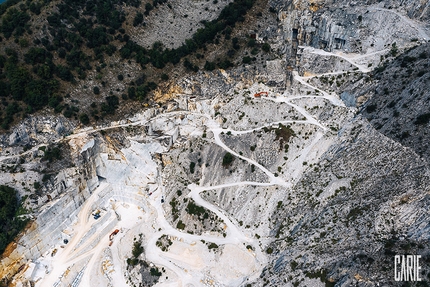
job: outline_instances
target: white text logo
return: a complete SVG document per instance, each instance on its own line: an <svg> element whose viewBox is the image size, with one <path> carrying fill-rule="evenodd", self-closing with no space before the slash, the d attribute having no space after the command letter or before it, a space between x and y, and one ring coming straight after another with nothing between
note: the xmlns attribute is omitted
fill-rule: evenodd
<svg viewBox="0 0 430 287"><path fill-rule="evenodd" d="M422 255L395 255L394 260L394 269L395 281L421 281L420 274L421 267L419 261Z"/></svg>

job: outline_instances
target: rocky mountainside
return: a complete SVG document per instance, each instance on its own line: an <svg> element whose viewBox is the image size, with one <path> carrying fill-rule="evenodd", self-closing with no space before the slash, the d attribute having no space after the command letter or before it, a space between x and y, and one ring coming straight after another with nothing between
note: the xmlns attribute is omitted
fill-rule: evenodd
<svg viewBox="0 0 430 287"><path fill-rule="evenodd" d="M420 281L411 286L427 286L430 277L429 164L427 140L429 84L428 64L430 35L428 1L352 1L270 1L255 26L252 37L258 44L269 43L271 55L258 55L251 61L226 69L212 69L178 76L168 91L156 90L154 105L143 108L132 116L102 125L83 128L67 118L46 115L32 116L2 135L0 157L2 169L0 182L18 190L30 222L22 234L7 247L0 262L0 276L6 286L348 286L410 286L408 282L395 282L394 255L421 255ZM174 9L198 9L200 2L185 2ZM146 24L156 31L162 17L154 14L154 22ZM227 1L213 1L214 9L220 5ZM136 32L135 39L149 39Z"/></svg>
<svg viewBox="0 0 430 287"><path fill-rule="evenodd" d="M430 86L430 75L429 71L430 61L430 45L427 43L410 50L398 57L392 63L381 66L375 73L375 77L378 81L374 88L372 99L365 106L363 113L373 126L385 135L412 149L419 155L429 161L430 159L429 144L428 124L430 120L429 92Z"/></svg>

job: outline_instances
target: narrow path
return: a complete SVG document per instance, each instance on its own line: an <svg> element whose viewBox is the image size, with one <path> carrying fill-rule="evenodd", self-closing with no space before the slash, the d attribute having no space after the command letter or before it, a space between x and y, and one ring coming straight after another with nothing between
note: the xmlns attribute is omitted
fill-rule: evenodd
<svg viewBox="0 0 430 287"><path fill-rule="evenodd" d="M297 71L293 71L293 78L302 84L312 89L322 93L323 94L322 98L329 100L332 104L336 106L345 107L345 104L334 94L330 94L323 90L311 85L304 80L303 77L299 76L298 72ZM313 96L307 96L301 95L299 96L290 98L290 99L297 98L302 98L311 97ZM280 97L280 101L284 100ZM318 96L314 96L312 97L316 97Z"/></svg>
<svg viewBox="0 0 430 287"><path fill-rule="evenodd" d="M344 57L351 60L357 60L369 57L370 56L387 53L390 49L384 49L364 54L354 54L356 55L348 54L339 53L341 54L325 52L326 51L313 48L306 46L298 46L300 47L307 51L311 51L314 50L315 54L319 52L315 52L316 51L322 51L328 54L325 55L330 55L340 57ZM312 75L308 76L303 76L299 78L303 79L308 79L316 77L338 75L347 73L347 71L332 71L334 72L330 72ZM298 74L296 71L292 71L294 72Z"/></svg>
<svg viewBox="0 0 430 287"><path fill-rule="evenodd" d="M333 56L341 58L345 60L354 66L358 68L361 72L366 73L370 72L372 70L370 69L369 69L363 65L357 64L353 61L354 57L352 56L347 56L342 53L335 53L329 52L324 50L306 46L299 46L299 48L305 49L303 50L312 54L315 54L323 56Z"/></svg>
<svg viewBox="0 0 430 287"><path fill-rule="evenodd" d="M363 54L356 55L354 56L350 56L349 58L354 60L359 59L367 58L368 57L374 55L380 54L384 54L388 52L390 50L388 49L381 49L383 50L379 50L374 52Z"/></svg>
<svg viewBox="0 0 430 287"><path fill-rule="evenodd" d="M254 165L267 175L270 181L270 183L277 184L282 186L289 187L289 184L281 178L277 177L267 169L263 166L257 162L253 160L240 155L231 149L225 144L222 141L219 136L223 129L219 128L210 128L210 130L214 133L215 143L221 147L226 151L237 157L242 159Z"/></svg>

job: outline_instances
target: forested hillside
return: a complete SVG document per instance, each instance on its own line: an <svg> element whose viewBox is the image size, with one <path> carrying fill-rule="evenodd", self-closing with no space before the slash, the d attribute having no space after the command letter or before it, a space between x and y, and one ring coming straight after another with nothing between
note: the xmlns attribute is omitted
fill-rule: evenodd
<svg viewBox="0 0 430 287"><path fill-rule="evenodd" d="M0 54L0 122L2 130L8 130L15 121L48 107L48 112L61 113L66 117L78 120L85 125L115 114L115 110L127 101L147 101L153 90L169 80L171 71L188 72L196 72L200 69L212 70L218 67L225 69L241 63L250 63L256 54L269 52L271 46L257 42L248 35L236 37L235 27L244 21L248 12L257 0L237 0L224 7L215 20L202 22L203 26L179 47L174 49L165 48L161 42L154 42L151 48L145 48L132 41L129 32L131 27L146 26L145 18L158 9L172 9L168 0L152 0L147 3L135 0L121 0L23 1L11 0L0 6L1 23ZM120 68L112 64L121 62L138 65L143 72L137 72L135 77L123 73ZM217 61L207 61L206 56L214 51L218 54ZM263 7L254 9L254 16L261 16ZM116 73L116 77L107 77L107 73ZM239 57L241 51L245 50L246 57ZM217 49L208 49L208 45L217 46ZM119 84L122 88L113 88Z"/></svg>

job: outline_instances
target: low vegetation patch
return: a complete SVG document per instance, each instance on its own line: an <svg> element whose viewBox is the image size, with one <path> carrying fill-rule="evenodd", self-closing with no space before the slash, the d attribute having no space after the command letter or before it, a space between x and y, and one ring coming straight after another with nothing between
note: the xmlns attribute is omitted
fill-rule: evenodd
<svg viewBox="0 0 430 287"><path fill-rule="evenodd" d="M414 122L415 125L425 125L429 123L430 119L430 113L426 113L419 115Z"/></svg>
<svg viewBox="0 0 430 287"><path fill-rule="evenodd" d="M284 142L289 142L290 138L294 137L296 135L289 125L287 126L286 126L282 124L278 124L280 125L276 128L270 127L271 128L266 127L262 129L266 132L269 132L273 130L275 131L276 139L276 140L280 140L280 148L281 150L284 145ZM286 151L288 150L286 147Z"/></svg>
<svg viewBox="0 0 430 287"><path fill-rule="evenodd" d="M205 219L209 218L209 215L207 211L204 207L196 205L192 199L188 204L186 208L187 213L191 215L195 215L199 217L199 218L202 217Z"/></svg>
<svg viewBox="0 0 430 287"><path fill-rule="evenodd" d="M167 235L163 235L157 240L156 245L158 247L163 251L165 252L169 250L169 248L173 243L168 237Z"/></svg>
<svg viewBox="0 0 430 287"><path fill-rule="evenodd" d="M145 26L147 17L161 7L172 8L168 0L149 0L143 6L141 1L133 0L55 1L26 1L8 0L0 6L0 40L4 48L0 54L0 123L1 129L8 130L15 121L46 107L52 108L55 113L63 113L68 119L72 117L85 125L112 114L119 106L118 95L124 99L146 101L150 94L161 82L169 79L168 71L181 62L186 69L195 72L206 62L205 69L210 70L217 68L226 69L233 66L232 60L244 39L231 38L233 30L237 24L243 22L247 13L253 7L256 0L235 0L223 8L216 19L202 22L203 26L180 47L173 49L165 48L161 42L154 42L151 48L145 48L133 41L128 33L131 27ZM111 80L105 75L114 68L118 56L130 64L138 64L143 68L142 76L130 81L120 72ZM207 46L212 44L226 46L225 51L226 57L221 57L213 62L206 60ZM104 95L107 102L97 109L89 106L87 98L95 95ZM271 49L269 44L262 45L250 39L248 47L253 47L256 53L260 47L267 52ZM110 89L108 83L112 80L125 83L125 91ZM71 99L69 92L80 88L79 99ZM91 87L85 86L87 80L96 81L95 85ZM153 73L145 72L145 68L154 69L160 69ZM132 13L127 13L123 7L133 7ZM41 19L47 22L43 27L37 26ZM224 44L232 40L232 50ZM226 40L221 43L221 36Z"/></svg>
<svg viewBox="0 0 430 287"><path fill-rule="evenodd" d="M25 226L28 220L23 220L18 217L19 215L20 205L18 199L16 190L7 186L0 185L0 254L2 254L6 247L18 234Z"/></svg>
<svg viewBox="0 0 430 287"><path fill-rule="evenodd" d="M227 152L224 156L223 158L222 165L225 167L229 167L234 160L234 156L231 153Z"/></svg>

